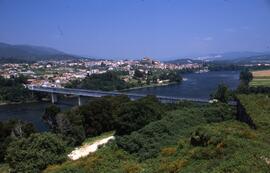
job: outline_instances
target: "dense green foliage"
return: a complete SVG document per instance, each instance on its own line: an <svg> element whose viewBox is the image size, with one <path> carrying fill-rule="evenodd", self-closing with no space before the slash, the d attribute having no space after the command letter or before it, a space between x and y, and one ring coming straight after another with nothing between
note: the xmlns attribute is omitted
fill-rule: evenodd
<svg viewBox="0 0 270 173"><path fill-rule="evenodd" d="M145 79L148 84L153 83L158 83L158 79L160 81L166 81L171 83L174 82L181 82L182 80L181 72L182 73L187 72L183 70L170 70L150 69L148 73L143 75L141 78Z"/></svg>
<svg viewBox="0 0 270 173"><path fill-rule="evenodd" d="M246 67L244 67L240 65L234 64L218 63L209 63L208 65L208 69L211 71L236 71L244 69Z"/></svg>
<svg viewBox="0 0 270 173"><path fill-rule="evenodd" d="M0 102L21 102L26 101L32 98L30 92L22 85L26 83L26 78L22 76L21 76L17 78L6 79L0 76Z"/></svg>
<svg viewBox="0 0 270 173"><path fill-rule="evenodd" d="M231 99L232 99L232 93L229 89L228 86L227 86L224 84L219 84L217 88L210 96L212 99L216 99L221 102L226 103Z"/></svg>
<svg viewBox="0 0 270 173"><path fill-rule="evenodd" d="M43 117L42 117L45 121L45 122L49 124L49 126L54 132L57 131L57 123L56 118L57 114L61 112L60 108L55 105L51 105L49 106L45 109L45 111Z"/></svg>
<svg viewBox="0 0 270 173"><path fill-rule="evenodd" d="M85 89L102 90L106 91L119 90L126 89L128 88L128 84L126 82L119 78L119 77L115 72L109 71L108 72L100 74L93 74L83 79L82 81L77 81L79 80L72 81L66 85L66 87L71 88L79 88Z"/></svg>
<svg viewBox="0 0 270 173"><path fill-rule="evenodd" d="M232 113L229 107L226 107L226 105L220 105L219 104L212 106L208 107L196 108L186 108L178 109L174 111L170 112L162 119L158 121L153 122L147 125L143 128L137 131L131 133L131 135L119 136L117 139L117 143L120 147L124 149L130 153L134 153L141 159L145 159L150 158L157 155L160 149L165 146L175 144L175 140L191 132L189 128L203 123L223 121L232 118Z"/></svg>
<svg viewBox="0 0 270 173"><path fill-rule="evenodd" d="M267 173L270 169L269 161L270 157L269 125L270 105L269 97L262 95L242 95L238 97L246 109L248 114L253 118L258 127L258 130L253 130L246 124L238 121L233 118L233 110L229 107L223 104L208 106L168 106L174 110L167 109L167 115L160 120L150 123L143 128L130 134L117 138L116 142L119 146L113 143L102 148L97 152L86 157L73 162L69 161L61 165L50 166L44 173L80 172L84 173L93 172L105 173L109 172L116 173L122 172L135 173L163 173L216 172L223 173L232 172L239 173L243 172L248 173L258 172Z"/></svg>
<svg viewBox="0 0 270 173"><path fill-rule="evenodd" d="M257 128L256 130L249 127L246 123L237 121L235 115L239 116L235 108L221 102L202 105L185 102L174 104L161 104L153 95L134 101L129 100L126 96L110 97L102 97L80 107L76 107L66 112L59 112L59 108L52 106L46 109L45 114L54 123L56 127L54 132L62 134L61 136L49 133L39 134L34 134L29 137L23 137L15 140L9 144L6 158L13 171L22 172L38 172L44 169L50 164L59 164L50 166L43 172L52 173L79 172L84 173L94 172L105 173L109 172L116 173L122 172L135 173L141 173L214 172L226 173L231 172L268 172L270 168L269 164L270 156L270 130L270 102L269 95L237 95L247 114L242 116L250 116ZM67 161L60 165L66 158L66 144L62 139L73 145L78 145L87 137L95 136L109 130L116 130L116 140L99 149L97 152L76 161Z"/></svg>
<svg viewBox="0 0 270 173"><path fill-rule="evenodd" d="M265 70L269 69L269 66L262 65L260 66L255 65L253 66L247 67L240 63L239 64L237 63L230 63L222 61L216 61L208 63L207 62L207 66L210 71L246 71L247 69L250 70Z"/></svg>
<svg viewBox="0 0 270 173"><path fill-rule="evenodd" d="M53 107L46 108L51 111L50 112L54 114L54 116L51 116L51 119L45 119L50 126L50 128L54 130L54 132L62 134L67 140L70 145L77 145L81 144L86 137L95 136L100 134L103 132L114 130L114 118L113 116L115 111L120 105L124 103L129 102L129 98L125 96L118 96L116 97L103 97L92 101L87 104L80 107L75 107L68 111L59 113L57 108Z"/></svg>
<svg viewBox="0 0 270 173"><path fill-rule="evenodd" d="M123 95L124 96L110 97L103 97L99 99L93 101L88 104L78 108L78 111L82 118L84 123L82 124L85 131L85 133L87 137L91 136L95 136L100 134L104 132L114 130L115 124L115 119L114 115L116 111L120 105L130 101L129 98Z"/></svg>
<svg viewBox="0 0 270 173"><path fill-rule="evenodd" d="M121 90L128 89L134 87L139 87L148 85L153 84L158 84L160 80L166 83L179 82L183 81L182 80L181 73L183 71L179 70L166 70L152 69L148 71L140 71L139 69L135 69L134 74L134 76L129 76L129 73L126 71L107 71L106 73L98 74L93 74L89 76L88 76L82 80L74 80L70 82L65 86L68 88L78 88L109 91L117 90ZM121 80L124 78L129 78L128 81Z"/></svg>
<svg viewBox="0 0 270 173"><path fill-rule="evenodd" d="M50 164L54 164L63 162L66 158L66 147L65 143L61 138L61 137L54 134L48 133L44 133L40 134L36 133L31 135L27 138L23 138L12 142L9 146L7 150L6 160L10 167L12 172L21 172L28 173L39 172L44 169Z"/></svg>
<svg viewBox="0 0 270 173"><path fill-rule="evenodd" d="M254 94L264 93L269 94L270 92L270 87L265 86L261 86L253 87L252 86L248 88L248 90L249 88L248 93L256 93Z"/></svg>
<svg viewBox="0 0 270 173"><path fill-rule="evenodd" d="M128 134L134 131L138 130L143 127L149 123L153 121L159 120L162 116L162 106L157 99L153 96L149 96L132 102L128 102L124 104L120 105L115 114L115 126L116 134L119 135L123 135Z"/></svg>
<svg viewBox="0 0 270 173"><path fill-rule="evenodd" d="M19 138L26 137L35 132L35 130L33 124L20 121L16 120L11 120L7 122L0 122L0 163L2 163L6 154L6 150L9 144L13 141Z"/></svg>
<svg viewBox="0 0 270 173"><path fill-rule="evenodd" d="M245 83L248 84L249 84L249 82L253 79L253 75L252 74L249 70L246 69L240 72L240 80Z"/></svg>
<svg viewBox="0 0 270 173"><path fill-rule="evenodd" d="M45 119L48 123L54 132L62 134L67 140L70 145L77 145L81 144L86 137L95 136L108 131L115 130L117 134L127 134L135 130L137 130L143 127L150 122L155 121L161 118L162 114L162 106L159 102L154 96L150 96L134 101L130 101L128 97L123 95L124 96L110 97L104 97L94 100L87 104L79 107L76 107L68 111L59 113L59 109L54 106L48 107L45 112Z"/></svg>

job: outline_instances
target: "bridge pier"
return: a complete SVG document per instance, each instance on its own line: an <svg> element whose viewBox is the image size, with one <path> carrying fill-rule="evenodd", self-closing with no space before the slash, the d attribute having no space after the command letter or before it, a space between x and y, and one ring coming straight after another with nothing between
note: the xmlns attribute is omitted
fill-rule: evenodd
<svg viewBox="0 0 270 173"><path fill-rule="evenodd" d="M78 96L78 106L81 106L82 104L81 96Z"/></svg>
<svg viewBox="0 0 270 173"><path fill-rule="evenodd" d="M51 98L52 104L54 104L58 102L57 97L58 96L54 93L51 93Z"/></svg>

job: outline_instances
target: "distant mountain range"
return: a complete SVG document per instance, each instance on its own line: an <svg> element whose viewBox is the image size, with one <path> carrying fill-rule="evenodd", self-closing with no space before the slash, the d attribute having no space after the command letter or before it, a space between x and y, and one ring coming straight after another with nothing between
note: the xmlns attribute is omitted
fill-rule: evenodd
<svg viewBox="0 0 270 173"><path fill-rule="evenodd" d="M189 58L185 58L183 59L177 59L173 60L165 61L165 63L178 64L185 64L196 63L200 63L203 61L201 60L193 59Z"/></svg>
<svg viewBox="0 0 270 173"><path fill-rule="evenodd" d="M56 60L77 59L81 57L63 52L52 48L40 46L24 45L13 45L5 43L0 43L0 63L7 62L30 62L44 60ZM165 63L185 64L190 63L199 63L203 61L211 61L223 63L270 63L270 52L260 52L243 51L239 52L234 52L216 53L208 54L200 56L195 56L187 58L177 58L174 60L165 61Z"/></svg>
<svg viewBox="0 0 270 173"><path fill-rule="evenodd" d="M270 52L256 52L245 51L241 52L231 52L219 53L207 54L209 55L196 56L188 58L181 58L173 60L167 61L165 62L169 63L173 63L177 64L184 63L208 61L220 62L229 63L269 63L270 61Z"/></svg>
<svg viewBox="0 0 270 173"><path fill-rule="evenodd" d="M0 60L3 59L9 60L28 61L47 60L52 60L71 59L75 59L79 57L72 55L71 55L58 50L52 48L39 46L23 45L13 45L4 43L0 43Z"/></svg>
<svg viewBox="0 0 270 173"><path fill-rule="evenodd" d="M204 60L235 60L235 59L251 57L260 56L269 54L270 56L270 52L256 52L246 51L243 51L239 52L232 52L216 53L210 54L203 56L199 56L193 59Z"/></svg>

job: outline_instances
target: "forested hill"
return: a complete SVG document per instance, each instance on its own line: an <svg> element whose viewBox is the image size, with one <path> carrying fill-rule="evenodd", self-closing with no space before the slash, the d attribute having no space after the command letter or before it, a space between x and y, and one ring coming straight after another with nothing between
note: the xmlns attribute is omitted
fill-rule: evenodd
<svg viewBox="0 0 270 173"><path fill-rule="evenodd" d="M0 43L0 61L4 59L5 60L9 59L12 61L16 60L21 61L21 60L30 61L45 60L49 60L53 59L54 60L69 59L73 59L77 58L77 56L71 55L58 50L52 48L39 46L23 45L13 45L4 43Z"/></svg>

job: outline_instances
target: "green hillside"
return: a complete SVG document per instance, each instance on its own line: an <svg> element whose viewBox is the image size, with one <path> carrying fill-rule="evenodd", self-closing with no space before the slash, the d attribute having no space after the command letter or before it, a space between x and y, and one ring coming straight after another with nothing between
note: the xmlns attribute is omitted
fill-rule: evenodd
<svg viewBox="0 0 270 173"><path fill-rule="evenodd" d="M235 120L234 114L234 110L224 105L214 106L208 106L200 107L196 106L182 107L169 111L167 116L158 121L150 123L143 128L128 135L116 138L116 141L104 147L95 153L88 156L77 161L68 161L60 165L51 166L43 172L45 173L80 172L84 173L93 172L105 173L109 172L122 173L133 173L137 172L148 173L154 173L158 172L162 173L191 172L255 172L269 172L270 168L270 132L269 128L270 120L270 98L264 95L240 95L238 97L249 115L250 115L257 126L256 130L250 128L247 124Z"/></svg>

